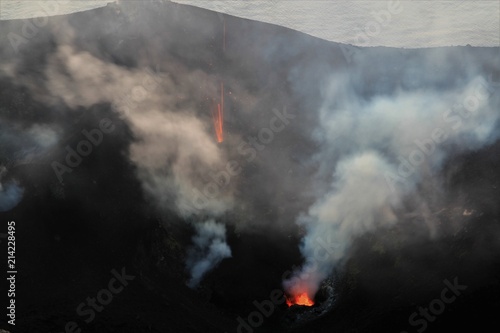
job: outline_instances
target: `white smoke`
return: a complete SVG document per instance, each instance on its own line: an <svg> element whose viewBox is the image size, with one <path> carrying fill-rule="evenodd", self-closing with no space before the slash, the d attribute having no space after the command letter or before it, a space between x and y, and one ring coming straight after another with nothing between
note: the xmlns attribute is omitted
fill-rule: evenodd
<svg viewBox="0 0 500 333"><path fill-rule="evenodd" d="M212 269L225 258L231 257L231 251L226 242L226 230L225 225L216 222L212 219L195 225L196 233L192 240L194 244L188 251L188 256L186 264L191 274L191 278L188 283L188 286L192 288L196 287L207 272Z"/></svg>
<svg viewBox="0 0 500 333"><path fill-rule="evenodd" d="M435 182L442 165L451 155L479 148L497 138L496 124L500 117L493 100L494 86L481 77L471 77L465 85L458 89L442 92L430 90L400 91L390 95L380 95L367 100L353 91L350 77L339 75L334 78L326 91L325 101L320 111L324 149L318 157L320 165L317 177L321 179L332 179L330 188L318 196L315 202L298 221L307 231L300 248L305 261L304 266L282 284L290 294L307 291L310 296L315 296L321 282L348 257L348 252L353 241L356 237L381 227L388 227L398 222L397 211L405 197L415 192L416 187L423 182ZM435 235L435 226L429 226L431 236Z"/></svg>
<svg viewBox="0 0 500 333"><path fill-rule="evenodd" d="M49 104L54 103L57 98L62 98L66 104L72 107L84 106L89 107L98 103L109 102L130 127L136 140L130 145L129 158L137 167L138 176L142 183L145 194L153 199L157 207L164 212L173 212L194 224L199 235L194 238L195 244L190 253L189 266L193 274L190 285L196 285L207 271L215 266L221 260L231 254L229 248L225 241L225 227L212 221L198 224L200 216L216 217L221 215L231 208L234 200L231 191L231 186L227 187L225 192L213 198L205 198L203 206L197 205L200 195L200 189L206 184L209 171L223 169L227 159L223 151L217 145L213 137L213 131L209 116L204 119L198 113L199 106L186 97L199 94L200 82L206 82L209 87L213 78L200 70L190 71L178 67L174 68L185 80L178 84L165 72L156 73L146 68L129 69L102 60L88 52L79 52L69 45L62 45L50 59L46 71L48 92L35 96ZM42 139L49 141L50 137L46 134ZM182 108L178 106L179 99L183 104ZM166 61L165 66L174 66Z"/></svg>

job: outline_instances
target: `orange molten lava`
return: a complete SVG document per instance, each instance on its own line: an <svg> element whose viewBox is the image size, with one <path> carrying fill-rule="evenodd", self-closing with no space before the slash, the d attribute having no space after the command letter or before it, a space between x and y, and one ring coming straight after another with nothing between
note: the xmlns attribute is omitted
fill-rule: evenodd
<svg viewBox="0 0 500 333"><path fill-rule="evenodd" d="M310 299L306 292L302 293L293 297L288 297L286 298L286 302L289 307L293 305L311 306L314 305L314 301Z"/></svg>
<svg viewBox="0 0 500 333"><path fill-rule="evenodd" d="M223 126L224 104L224 87L222 82L221 84L221 90L220 103L216 104L218 105L212 109L212 114L217 141L219 143L223 142Z"/></svg>

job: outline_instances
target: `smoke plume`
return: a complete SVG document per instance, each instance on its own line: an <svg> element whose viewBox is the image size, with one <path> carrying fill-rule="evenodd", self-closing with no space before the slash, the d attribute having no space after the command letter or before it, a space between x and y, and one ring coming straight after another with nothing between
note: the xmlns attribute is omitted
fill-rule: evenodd
<svg viewBox="0 0 500 333"><path fill-rule="evenodd" d="M226 242L226 229L224 225L216 222L212 219L195 225L196 233L192 240L195 245L188 250L188 256L186 264L191 274L191 278L188 283L188 286L192 288L197 286L205 274L216 266L219 262L225 258L231 257L231 251Z"/></svg>
<svg viewBox="0 0 500 333"><path fill-rule="evenodd" d="M321 282L346 260L354 238L380 228L389 227L400 221L403 201L412 195L418 197L418 189L422 184L431 183L440 188L440 171L444 163L451 157L467 151L473 151L498 139L497 123L500 116L496 107L495 84L487 81L487 77L471 76L464 78L463 83L457 87L441 89L429 87L409 90L399 89L390 94L377 94L368 98L355 90L361 83L355 70L348 75L338 75L331 79L325 91L324 102L320 110L321 122L320 140L324 150L316 156L320 164L317 178L322 179L331 179L331 187L318 195L311 207L296 221L308 231L299 247L306 263L289 279L284 281L284 287L292 295L305 291L312 297L316 294ZM436 237L437 225L428 224L430 237Z"/></svg>
<svg viewBox="0 0 500 333"><path fill-rule="evenodd" d="M14 182L7 182L3 184L0 182L0 212L5 212L10 210L16 206L22 199L24 189Z"/></svg>

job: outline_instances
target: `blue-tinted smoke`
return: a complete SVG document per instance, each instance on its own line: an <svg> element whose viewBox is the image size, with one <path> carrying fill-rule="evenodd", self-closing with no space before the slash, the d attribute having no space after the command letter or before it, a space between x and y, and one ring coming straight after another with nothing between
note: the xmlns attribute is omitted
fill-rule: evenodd
<svg viewBox="0 0 500 333"><path fill-rule="evenodd" d="M22 199L24 191L24 189L14 182L9 182L5 184L0 184L0 212L5 212L10 210L17 206Z"/></svg>

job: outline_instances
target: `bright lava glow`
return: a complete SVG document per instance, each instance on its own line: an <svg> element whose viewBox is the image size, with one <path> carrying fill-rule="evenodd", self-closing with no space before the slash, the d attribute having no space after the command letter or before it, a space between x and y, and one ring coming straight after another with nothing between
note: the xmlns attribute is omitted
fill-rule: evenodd
<svg viewBox="0 0 500 333"><path fill-rule="evenodd" d="M286 302L289 307L293 305L311 306L314 305L314 301L311 299L310 299L306 292L302 293L293 297L288 297L286 298Z"/></svg>
<svg viewBox="0 0 500 333"><path fill-rule="evenodd" d="M224 87L222 82L221 85L221 92L220 101L212 110L212 114L214 125L215 133L217 138L217 142L219 143L223 142L223 126L224 104Z"/></svg>

